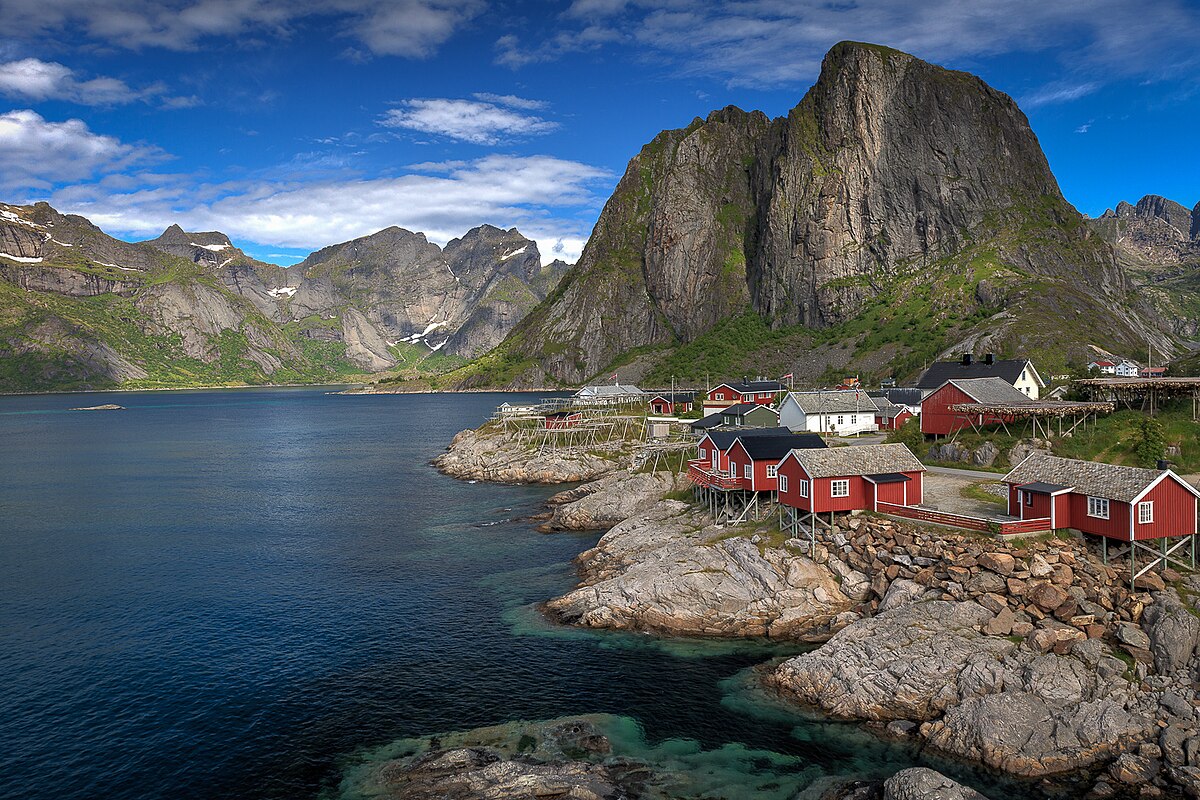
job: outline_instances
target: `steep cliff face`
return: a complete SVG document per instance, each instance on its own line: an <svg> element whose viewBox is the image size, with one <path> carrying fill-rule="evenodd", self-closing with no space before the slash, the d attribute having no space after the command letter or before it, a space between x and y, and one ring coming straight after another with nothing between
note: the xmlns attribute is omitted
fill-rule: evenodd
<svg viewBox="0 0 1200 800"><path fill-rule="evenodd" d="M1194 339L1200 334L1200 204L1191 210L1176 202L1157 195L1147 195L1133 205L1123 201L1096 219L1088 221L1089 227L1113 246L1120 262L1127 270L1138 293L1150 302L1175 333L1182 337Z"/></svg>
<svg viewBox="0 0 1200 800"><path fill-rule="evenodd" d="M1164 337L1129 303L1127 278L1110 249L1063 198L1027 120L1011 99L968 74L946 70L874 44L841 43L827 54L818 82L786 117L774 120L730 107L658 136L634 158L603 211L583 256L551 299L532 313L495 354L462 378L466 384L578 382L628 360L630 351L664 352L710 336L729 320L750 313L776 332L797 327L812 332L805 345L824 346L840 326L846 328L841 362L823 361L824 368L882 368L880 351L913 355L921 347L987 342L999 351L1056 346L1081 353L1096 332L1075 330L1071 317L1110 308L1105 342ZM892 324L900 312L935 321L916 341L867 342L871 329ZM1055 321L1053 325L1027 324L1040 314Z"/></svg>

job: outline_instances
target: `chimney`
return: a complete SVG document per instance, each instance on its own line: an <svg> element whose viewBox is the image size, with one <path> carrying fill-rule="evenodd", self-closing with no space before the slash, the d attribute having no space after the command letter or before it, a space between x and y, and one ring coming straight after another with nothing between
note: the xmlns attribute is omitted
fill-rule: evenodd
<svg viewBox="0 0 1200 800"><path fill-rule="evenodd" d="M1159 471L1166 471L1169 467L1169 462L1163 459L1159 459L1156 466Z"/></svg>
<svg viewBox="0 0 1200 800"><path fill-rule="evenodd" d="M986 353L984 359L984 363L987 365L993 365L995 362L995 355L992 353Z"/></svg>
<svg viewBox="0 0 1200 800"><path fill-rule="evenodd" d="M962 366L970 366L973 362L973 355L969 353L962 354L961 362Z"/></svg>

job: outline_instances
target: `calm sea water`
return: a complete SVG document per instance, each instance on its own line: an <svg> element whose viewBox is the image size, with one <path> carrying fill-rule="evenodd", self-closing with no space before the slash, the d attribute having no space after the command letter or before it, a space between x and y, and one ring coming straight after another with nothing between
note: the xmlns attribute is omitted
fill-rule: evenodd
<svg viewBox="0 0 1200 800"><path fill-rule="evenodd" d="M574 585L570 559L597 537L538 534L521 518L537 511L552 489L462 483L437 474L428 464L457 430L479 424L506 395L332 396L317 388L0 397L0 797L65 800L73 798L303 798L339 794L342 776L376 749L398 738L595 711L621 715L646 738L647 758L669 751L713 756L675 763L681 769L777 770L800 788L825 775L884 775L923 759L905 746L884 743L855 729L781 713L748 690L750 667L780 653L764 646L661 642L647 637L567 631L542 623L530 605ZM945 764L936 764L1000 796L1028 796L1028 792ZM781 753L785 760L721 758L740 745ZM83 413L66 409L108 402L125 405L125 411Z"/></svg>

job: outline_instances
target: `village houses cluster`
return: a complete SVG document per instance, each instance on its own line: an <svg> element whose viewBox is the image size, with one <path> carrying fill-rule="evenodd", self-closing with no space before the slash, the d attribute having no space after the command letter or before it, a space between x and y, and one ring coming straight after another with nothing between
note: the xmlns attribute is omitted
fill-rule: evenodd
<svg viewBox="0 0 1200 800"><path fill-rule="evenodd" d="M651 393L620 382L583 388L573 399L581 405L645 403L650 422L686 420L696 439L694 455L686 467L698 501L706 505L719 523L730 524L778 512L781 526L795 534L815 534L818 526L832 527L837 514L866 511L1006 536L1070 529L1098 538L1107 555L1110 541L1118 542L1117 554L1144 555L1142 572L1171 560L1175 551L1196 537L1199 492L1161 461L1155 469L1060 458L1039 451L1031 454L1000 479L1007 487L1007 507L990 519L940 510L925 502L924 477L928 469L905 444L882 442L887 433L912 422L928 440L952 437L963 431L1027 426L1032 435L1068 434L1116 407L1112 397L1079 402L1042 397L1047 385L1029 360L966 356L930 365L914 385L866 391L851 378L835 389L794 391L782 380L744 378L715 385L703 392L671 390ZM1090 366L1092 376L1100 373L1126 388L1153 392L1155 386L1175 380L1128 362L1097 361ZM578 424L581 412L570 408L544 416L546 428ZM1187 387L1194 397L1200 390L1198 382Z"/></svg>

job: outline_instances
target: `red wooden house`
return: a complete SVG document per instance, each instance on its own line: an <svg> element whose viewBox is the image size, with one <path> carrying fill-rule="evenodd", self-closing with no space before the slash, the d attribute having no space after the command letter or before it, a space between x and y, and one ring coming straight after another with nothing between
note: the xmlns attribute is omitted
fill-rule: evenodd
<svg viewBox="0 0 1200 800"><path fill-rule="evenodd" d="M544 420L544 427L551 430L558 429L565 429L577 426L582 420L582 414L578 411L561 411L545 415Z"/></svg>
<svg viewBox="0 0 1200 800"><path fill-rule="evenodd" d="M741 488L751 491L777 491L777 473L779 462L792 450L823 449L828 446L818 434L789 432L774 435L740 436L728 449L726 453L730 473L741 478Z"/></svg>
<svg viewBox="0 0 1200 800"><path fill-rule="evenodd" d="M920 418L921 430L926 435L948 435L964 428L999 424L1004 421L999 415L989 413L967 414L952 410L950 406L973 403L1004 404L1015 406L1031 404L1031 399L1002 378L989 377L983 378L950 380L927 396L922 402Z"/></svg>
<svg viewBox="0 0 1200 800"><path fill-rule="evenodd" d="M781 504L806 512L823 513L859 510L886 510L887 504L909 506L920 504L922 497L922 476L925 468L904 444L879 444L814 450L794 450L781 461L778 468L778 499Z"/></svg>
<svg viewBox="0 0 1200 800"><path fill-rule="evenodd" d="M721 384L708 391L704 405L706 411L723 409L739 403L751 403L761 405L774 405L779 394L787 390L781 382L772 380L757 380Z"/></svg>
<svg viewBox="0 0 1200 800"><path fill-rule="evenodd" d="M695 392L664 392L654 395L649 402L651 413L658 415L671 415L690 412L693 407L695 399Z"/></svg>
<svg viewBox="0 0 1200 800"><path fill-rule="evenodd" d="M913 413L904 406L893 404L885 398L875 398L877 409L875 416L875 421L879 430L897 430L901 427L910 419L914 417Z"/></svg>
<svg viewBox="0 0 1200 800"><path fill-rule="evenodd" d="M1050 529L1072 528L1084 533L1130 542L1196 535L1199 492L1169 469L1149 469L1062 458L1034 452L1003 478L1009 489L1009 514L1024 519L1047 519Z"/></svg>
<svg viewBox="0 0 1200 800"><path fill-rule="evenodd" d="M705 475L723 475L732 477L731 463L729 459L729 450L739 437L772 436L790 435L790 429L777 427L739 430L712 430L705 432L698 443L697 458L689 462L689 475L695 483L702 483Z"/></svg>

